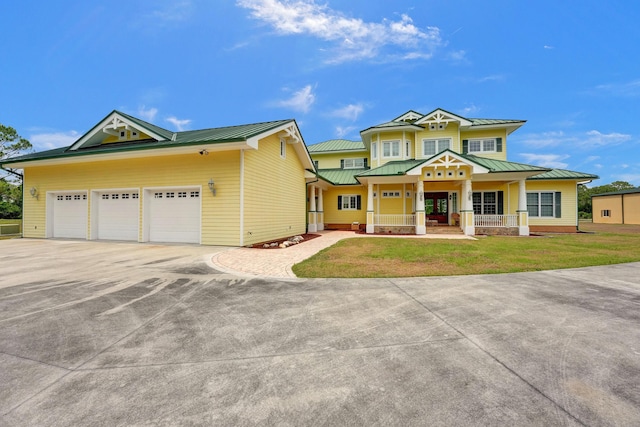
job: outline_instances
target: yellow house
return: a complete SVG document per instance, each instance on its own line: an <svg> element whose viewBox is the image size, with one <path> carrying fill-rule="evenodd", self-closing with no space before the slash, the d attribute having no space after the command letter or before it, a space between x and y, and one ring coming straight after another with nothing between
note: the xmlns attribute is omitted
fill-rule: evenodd
<svg viewBox="0 0 640 427"><path fill-rule="evenodd" d="M242 246L304 233L306 229L306 182L315 180L314 167L295 120L286 120L210 129L180 132L172 132L118 111L113 111L69 147L40 152L4 160L2 168L23 169L25 191L23 217L23 236L35 238L65 238L121 240L143 242L177 242L216 245Z"/></svg>
<svg viewBox="0 0 640 427"><path fill-rule="evenodd" d="M362 130L360 141L332 140L308 146L317 170L317 179L309 184L309 231L331 228L360 228L369 233L426 234L427 227L445 225L457 227L465 234L501 234L524 235L537 231L576 232L578 224L577 203L577 184L597 179L596 175L511 162L507 160L508 137L526 122L521 120L483 119L465 118L439 108L427 114L410 111L390 121Z"/></svg>
<svg viewBox="0 0 640 427"><path fill-rule="evenodd" d="M613 224L640 224L640 188L625 190L600 194L592 196L592 217L594 223Z"/></svg>

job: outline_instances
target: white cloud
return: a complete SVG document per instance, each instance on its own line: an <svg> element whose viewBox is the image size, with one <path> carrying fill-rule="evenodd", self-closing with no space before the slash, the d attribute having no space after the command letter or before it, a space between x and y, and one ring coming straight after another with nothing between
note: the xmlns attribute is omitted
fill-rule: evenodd
<svg viewBox="0 0 640 427"><path fill-rule="evenodd" d="M562 161L570 157L569 155L563 154L544 154L522 153L521 156L524 157L526 163L542 166L543 167L565 169L569 164Z"/></svg>
<svg viewBox="0 0 640 427"><path fill-rule="evenodd" d="M161 21L161 23L174 23L188 20L192 15L193 5L191 0L182 0L178 1L172 0L167 1L156 2L157 8L150 13L149 17L156 21Z"/></svg>
<svg viewBox="0 0 640 427"><path fill-rule="evenodd" d="M505 80L505 76L501 74L493 74L495 75L491 75L483 77L478 79L478 82L482 83L486 82L501 81Z"/></svg>
<svg viewBox="0 0 640 427"><path fill-rule="evenodd" d="M350 61L376 58L380 60L389 57L411 59L429 59L436 48L443 45L438 27L428 27L421 29L413 24L412 18L404 13L399 20L384 20L380 23L366 22L360 19L348 17L343 14L313 0L237 0L239 6L250 10L253 17L271 26L278 34L285 35L299 34L311 36L330 43L332 56L326 61L330 63L340 63ZM386 48L394 53L387 53Z"/></svg>
<svg viewBox="0 0 640 427"><path fill-rule="evenodd" d="M339 138L343 138L349 134L357 129L355 126L346 126L348 127L337 126L335 132L337 137Z"/></svg>
<svg viewBox="0 0 640 427"><path fill-rule="evenodd" d="M640 96L640 79L636 79L628 82L616 83L612 83L602 84L595 87L595 93L605 93L611 95L627 97L631 97Z"/></svg>
<svg viewBox="0 0 640 427"><path fill-rule="evenodd" d="M587 144L594 147L607 146L617 145L621 143L625 142L631 139L631 135L618 133L614 133L604 134L596 130L592 130L585 133L588 137L585 142Z"/></svg>
<svg viewBox="0 0 640 427"><path fill-rule="evenodd" d="M182 131L186 130L185 127L189 125L192 121L191 119L179 119L174 116L170 116L172 117L167 117L165 120L171 123L176 127L177 131Z"/></svg>
<svg viewBox="0 0 640 427"><path fill-rule="evenodd" d="M60 132L47 132L31 134L29 138L28 138L36 151L42 151L71 145L81 136L77 131L71 130L72 131Z"/></svg>
<svg viewBox="0 0 640 427"><path fill-rule="evenodd" d="M144 120L148 121L149 122L153 122L158 112L158 108L147 108L143 105L138 108L137 115Z"/></svg>
<svg viewBox="0 0 640 427"><path fill-rule="evenodd" d="M552 50L556 47L549 45L544 45L543 48L548 50Z"/></svg>
<svg viewBox="0 0 640 427"><path fill-rule="evenodd" d="M640 186L640 174L614 174L611 176L615 178L615 180L624 181L628 182L636 186Z"/></svg>
<svg viewBox="0 0 640 427"><path fill-rule="evenodd" d="M315 101L316 97L317 96L313 93L313 89L311 85L307 85L300 90L294 93L289 99L279 101L275 104L280 107L287 108L300 112L307 113Z"/></svg>
<svg viewBox="0 0 640 427"><path fill-rule="evenodd" d="M579 133L567 134L562 131L552 131L533 134L528 134L514 138L520 145L539 148L545 147L564 146L568 146L585 149L613 146L629 141L633 136L616 132L605 134L596 130L592 130L584 133Z"/></svg>
<svg viewBox="0 0 640 427"><path fill-rule="evenodd" d="M360 104L350 104L344 107L334 110L331 114L332 116L342 118L346 120L355 121L357 120L359 116L364 110L364 105Z"/></svg>

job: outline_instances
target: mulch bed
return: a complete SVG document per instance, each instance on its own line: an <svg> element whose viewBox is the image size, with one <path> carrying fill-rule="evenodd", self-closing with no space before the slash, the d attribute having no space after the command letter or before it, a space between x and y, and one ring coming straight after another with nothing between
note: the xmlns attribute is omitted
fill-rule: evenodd
<svg viewBox="0 0 640 427"><path fill-rule="evenodd" d="M256 243L248 247L259 249L283 249L278 246L283 242L286 241L291 237L295 236L291 236L283 238L276 240L271 240L271 241ZM298 244L303 244L308 241L321 236L322 235L316 234L300 234L304 239ZM271 245L267 248L263 247L266 244ZM275 246L271 246L272 242L277 244ZM294 246L296 245L291 245Z"/></svg>

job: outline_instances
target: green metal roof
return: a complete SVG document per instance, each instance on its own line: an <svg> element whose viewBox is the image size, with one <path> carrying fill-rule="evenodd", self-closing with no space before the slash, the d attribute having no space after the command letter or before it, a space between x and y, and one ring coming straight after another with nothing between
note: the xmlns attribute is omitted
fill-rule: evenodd
<svg viewBox="0 0 640 427"><path fill-rule="evenodd" d="M171 140L172 132L168 140L142 140L117 143L112 143L70 150L70 146L28 154L3 160L0 165L20 162L102 154L129 151L145 150L193 145L204 143L220 143L244 141L285 124L294 121L292 119L267 122L191 131L175 132L175 140ZM130 115L126 118L133 120ZM136 119L137 123L142 121ZM146 128L150 124L145 124Z"/></svg>
<svg viewBox="0 0 640 427"><path fill-rule="evenodd" d="M342 139L333 139L311 145L307 147L310 153L320 153L327 152L365 150L367 149L362 141L354 141Z"/></svg>
<svg viewBox="0 0 640 427"><path fill-rule="evenodd" d="M460 156L488 169L493 173L502 172L518 172L541 171L541 172L549 171L551 169L542 167L519 163L486 158L468 154L461 154Z"/></svg>
<svg viewBox="0 0 640 427"><path fill-rule="evenodd" d="M428 160L424 159L419 160L411 159L412 160L395 161L391 161L379 167L365 171L357 176L361 177L378 176L383 176L404 175L406 172L422 163L426 162Z"/></svg>
<svg viewBox="0 0 640 427"><path fill-rule="evenodd" d="M323 179L329 182L334 185L360 185L355 176L361 173L367 171L367 169L341 169L337 168L335 169L322 169L318 170L318 175Z"/></svg>
<svg viewBox="0 0 640 427"><path fill-rule="evenodd" d="M591 197L606 196L611 196L629 194L633 194L640 193L640 187L635 188L631 189L617 191L613 192L604 193L592 195Z"/></svg>
<svg viewBox="0 0 640 427"><path fill-rule="evenodd" d="M523 123L527 121L523 120L500 119L491 119L471 118L467 119L472 122L472 126L491 125L512 124Z"/></svg>
<svg viewBox="0 0 640 427"><path fill-rule="evenodd" d="M552 169L547 172L528 178L530 180L588 180L599 179L599 176L592 174L560 169Z"/></svg>

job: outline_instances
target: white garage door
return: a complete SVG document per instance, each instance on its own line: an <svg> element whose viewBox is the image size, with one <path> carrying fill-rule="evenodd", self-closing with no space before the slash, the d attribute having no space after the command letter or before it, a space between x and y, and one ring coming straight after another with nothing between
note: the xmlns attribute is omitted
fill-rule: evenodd
<svg viewBox="0 0 640 427"><path fill-rule="evenodd" d="M138 241L139 213L139 193L136 191L114 191L116 190L102 193L98 197L98 208L97 212L98 230L98 235L95 237L99 239L116 240L125 240Z"/></svg>
<svg viewBox="0 0 640 427"><path fill-rule="evenodd" d="M66 238L87 238L87 193L61 193L53 196L53 237Z"/></svg>
<svg viewBox="0 0 640 427"><path fill-rule="evenodd" d="M149 201L149 240L156 242L200 243L200 189L172 189L170 190L153 190L148 193Z"/></svg>

